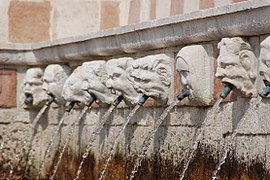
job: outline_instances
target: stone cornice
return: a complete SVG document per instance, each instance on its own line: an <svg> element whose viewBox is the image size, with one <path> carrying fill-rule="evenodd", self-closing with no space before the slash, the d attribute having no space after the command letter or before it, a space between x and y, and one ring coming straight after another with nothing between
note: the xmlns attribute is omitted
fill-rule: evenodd
<svg viewBox="0 0 270 180"><path fill-rule="evenodd" d="M195 43L219 40L224 37L243 36L251 36L270 33L270 0L253 0L232 4L227 6L204 10L162 19L144 22L139 24L129 25L117 28L114 28L93 33L50 41L28 44L0 44L0 64L21 65L42 65L54 63L64 63L78 61L88 61L92 59L101 59L107 56L122 55L144 51Z"/></svg>

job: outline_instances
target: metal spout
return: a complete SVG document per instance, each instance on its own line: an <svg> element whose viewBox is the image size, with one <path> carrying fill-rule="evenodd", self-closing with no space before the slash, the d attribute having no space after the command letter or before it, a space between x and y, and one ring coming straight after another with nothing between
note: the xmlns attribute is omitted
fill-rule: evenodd
<svg viewBox="0 0 270 180"><path fill-rule="evenodd" d="M66 112L70 112L71 110L77 102L75 101L71 101L73 102L70 102L68 106L66 108Z"/></svg>
<svg viewBox="0 0 270 180"><path fill-rule="evenodd" d="M270 85L266 85L266 86L261 93L258 94L263 98L267 97L270 92Z"/></svg>
<svg viewBox="0 0 270 180"><path fill-rule="evenodd" d="M54 102L55 102L55 96L51 94L49 94L49 101L46 102L47 107L48 106Z"/></svg>
<svg viewBox="0 0 270 180"><path fill-rule="evenodd" d="M191 96L191 92L190 89L187 89L181 93L178 94L177 97L178 100L181 101L185 98L189 96L190 94Z"/></svg>
<svg viewBox="0 0 270 180"><path fill-rule="evenodd" d="M141 107L146 101L149 97L150 96L144 95L141 97L140 98L138 102L138 103Z"/></svg>
<svg viewBox="0 0 270 180"><path fill-rule="evenodd" d="M117 107L116 106L125 98L121 95L119 96L114 100L113 105L113 106Z"/></svg>
<svg viewBox="0 0 270 180"><path fill-rule="evenodd" d="M96 97L92 95L91 95L89 99L86 104L87 107L90 107L96 99Z"/></svg>
<svg viewBox="0 0 270 180"><path fill-rule="evenodd" d="M30 94L26 94L26 100L25 98L24 102L26 105L33 104L33 96Z"/></svg>
<svg viewBox="0 0 270 180"><path fill-rule="evenodd" d="M220 97L224 99L226 98L233 89L234 87L235 86L230 83L226 83L226 85L224 89L220 94Z"/></svg>

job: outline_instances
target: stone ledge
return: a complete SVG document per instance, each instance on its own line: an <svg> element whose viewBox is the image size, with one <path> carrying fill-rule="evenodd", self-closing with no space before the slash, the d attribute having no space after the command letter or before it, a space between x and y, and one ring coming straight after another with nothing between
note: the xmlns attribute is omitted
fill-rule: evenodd
<svg viewBox="0 0 270 180"><path fill-rule="evenodd" d="M0 64L25 65L38 65L54 63L65 63L79 60L84 61L91 59L95 59L118 55L124 55L137 52L157 49L201 42L220 40L222 37L243 36L252 36L269 33L270 25L270 4L269 0L253 0L232 4L227 6L198 11L172 17L145 22L139 24L129 25L118 28L113 28L89 34L65 38L57 40L28 44L0 44Z"/></svg>

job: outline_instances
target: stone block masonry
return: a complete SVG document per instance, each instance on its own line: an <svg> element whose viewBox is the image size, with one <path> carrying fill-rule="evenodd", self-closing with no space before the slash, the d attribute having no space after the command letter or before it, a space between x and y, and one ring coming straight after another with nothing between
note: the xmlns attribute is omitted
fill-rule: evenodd
<svg viewBox="0 0 270 180"><path fill-rule="evenodd" d="M195 134L203 121L207 121L205 131L188 169L186 175L186 179L210 179L226 145L241 119L246 116L238 131L235 147L230 147L228 158L218 174L218 179L269 179L270 159L270 128L269 123L270 111L270 98L264 98L259 105L248 111L254 104L254 98L234 94L221 103L213 118L211 114L213 104L224 87L215 76L217 66L226 70L232 68L236 64L225 63L226 59L217 61L219 56L227 57L217 45L224 38L244 38L249 44L241 47L241 57L229 58L241 61L243 66L250 68L248 54L258 59L261 52L260 44L270 35L270 4L269 0L255 0L244 2L229 0L194 0L192 7L187 4L192 0L172 0L165 4L163 0L95 1L86 1L80 0L63 2L62 0L46 1L39 0L17 1L9 2L10 12L19 7L11 6L15 2L21 5L34 4L42 4L48 8L50 21L49 32L49 41L35 43L15 44L5 43L0 45L0 63L3 67L0 71L0 139L0 147L4 146L0 154L0 179L6 178L10 170L10 166L19 162L21 166L14 166L14 177L22 177L27 149L25 142L30 142L29 131L38 112L33 109L24 109L20 105L25 97L22 87L28 70L32 68L46 69L49 64L70 65L73 70L84 63L89 64L99 61L101 65L93 74L86 71L93 78L95 86L110 78L115 80L125 74L120 71L111 76L104 75L103 64L109 69L115 64L107 65L110 60L117 59L122 69L126 64L122 58L133 58L132 69L143 70L133 74L137 81L147 76L140 72L150 71L151 83L160 80L171 87L163 92L169 92L176 94L185 87L191 87L194 95L197 90L196 96L191 97L171 110L158 129L150 143L150 147L135 178L140 179L179 179L182 170ZM41 178L48 179L51 174L72 124L75 129L56 174L56 179L73 179L90 137L99 122L109 107L96 105L95 109L91 107L79 123L77 118L81 111L79 107L73 109L65 120L55 141L55 146L45 164ZM122 179L129 176L144 139L166 107L165 103L157 105L153 98L140 108L132 118L121 136L105 175L104 179ZM83 167L81 177L87 179L96 179L106 159L117 134L131 111L132 107L123 105L114 110L97 138ZM64 113L65 109L50 106L35 127L36 133L33 139L33 146L29 155L29 180L35 177L49 141ZM165 60L159 63L151 63L149 56L165 54L170 56L169 69ZM265 85L258 71L253 88L260 92ZM18 31L15 41L30 42L32 36L25 36ZM79 81L75 79L65 90L84 86L72 86ZM34 73L35 77L43 80L42 73ZM166 74L170 75L172 83L166 83ZM191 45L199 49L184 50ZM127 26L110 29L105 28L123 25ZM96 93L107 87L99 86ZM149 68L152 64L156 64L158 68ZM146 79L143 89L148 88ZM168 15L177 15L172 17L160 18ZM56 71L50 71L48 78ZM95 78L95 73L103 78ZM112 97L106 93L99 95ZM140 58L142 63L135 64ZM198 98L202 92L204 98ZM163 76L152 74L158 72ZM159 90L161 86L153 85ZM155 20L140 23L149 19ZM167 8L161 13L162 7ZM131 13L134 19L129 19ZM21 40L19 36L27 38ZM52 81L52 85L59 84ZM254 97L258 92L254 91ZM121 78L120 83L124 82Z"/></svg>

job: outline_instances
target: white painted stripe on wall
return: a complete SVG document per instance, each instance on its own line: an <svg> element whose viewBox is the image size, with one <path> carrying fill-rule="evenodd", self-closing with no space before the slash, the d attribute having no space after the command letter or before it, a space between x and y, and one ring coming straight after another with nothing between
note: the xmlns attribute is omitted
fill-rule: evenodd
<svg viewBox="0 0 270 180"><path fill-rule="evenodd" d="M215 7L223 6L231 4L231 0L215 0Z"/></svg>
<svg viewBox="0 0 270 180"><path fill-rule="evenodd" d="M190 12L199 10L199 8L200 0L185 0L184 4L184 8L183 12L185 13L189 13Z"/></svg>
<svg viewBox="0 0 270 180"><path fill-rule="evenodd" d="M9 5L10 1L1 1L0 6L0 43L7 43L8 41L8 23L9 19L8 14Z"/></svg>
<svg viewBox="0 0 270 180"><path fill-rule="evenodd" d="M150 18L151 2L151 0L141 0L140 3L140 9L141 7L140 16L140 22L149 20Z"/></svg>
<svg viewBox="0 0 270 180"><path fill-rule="evenodd" d="M119 20L120 26L123 26L128 24L129 12L130 4L131 0L122 0L121 2L120 0L120 5L119 7L120 11Z"/></svg>

